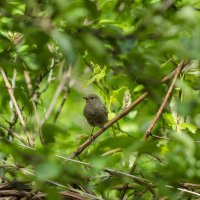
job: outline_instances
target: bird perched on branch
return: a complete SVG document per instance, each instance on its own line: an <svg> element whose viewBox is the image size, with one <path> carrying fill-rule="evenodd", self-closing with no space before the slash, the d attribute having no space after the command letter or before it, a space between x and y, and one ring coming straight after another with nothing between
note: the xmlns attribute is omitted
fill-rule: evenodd
<svg viewBox="0 0 200 200"><path fill-rule="evenodd" d="M86 100L86 104L83 111L83 114L86 118L88 122L93 128L93 131L95 126L100 126L98 127L103 128L105 123L108 121L108 114L107 110L105 106L97 95L93 94L89 94L89 95L83 98Z"/></svg>

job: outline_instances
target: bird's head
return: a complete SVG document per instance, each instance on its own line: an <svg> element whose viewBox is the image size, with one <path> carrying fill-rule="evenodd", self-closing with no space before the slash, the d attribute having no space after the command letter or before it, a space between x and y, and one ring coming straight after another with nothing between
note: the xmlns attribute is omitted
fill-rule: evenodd
<svg viewBox="0 0 200 200"><path fill-rule="evenodd" d="M84 97L83 98L87 101L85 102L90 103L95 102L100 100L99 97L95 94L89 94L88 96Z"/></svg>

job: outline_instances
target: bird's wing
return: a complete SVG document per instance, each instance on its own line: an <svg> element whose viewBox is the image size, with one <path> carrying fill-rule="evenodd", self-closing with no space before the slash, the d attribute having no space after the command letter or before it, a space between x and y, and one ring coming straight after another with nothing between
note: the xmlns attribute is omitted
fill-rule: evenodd
<svg viewBox="0 0 200 200"><path fill-rule="evenodd" d="M108 113L106 108L104 104L100 104L100 108L101 112L102 112L107 115Z"/></svg>

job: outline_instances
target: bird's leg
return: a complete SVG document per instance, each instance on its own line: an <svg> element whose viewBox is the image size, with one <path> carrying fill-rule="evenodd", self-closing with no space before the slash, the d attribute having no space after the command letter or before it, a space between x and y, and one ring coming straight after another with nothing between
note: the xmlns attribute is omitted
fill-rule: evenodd
<svg viewBox="0 0 200 200"><path fill-rule="evenodd" d="M92 132L91 131L90 136L94 136L91 134L93 134L95 127L93 127Z"/></svg>
<svg viewBox="0 0 200 200"><path fill-rule="evenodd" d="M95 137L94 138L93 134L95 127L93 127L91 134L90 132L90 137L89 137L92 141Z"/></svg>
<svg viewBox="0 0 200 200"><path fill-rule="evenodd" d="M101 130L104 131L105 130L104 125L100 125Z"/></svg>

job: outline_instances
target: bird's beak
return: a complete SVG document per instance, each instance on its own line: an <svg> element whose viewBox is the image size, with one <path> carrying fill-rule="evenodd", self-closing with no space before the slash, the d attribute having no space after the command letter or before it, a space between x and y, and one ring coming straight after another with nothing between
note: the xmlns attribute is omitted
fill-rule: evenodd
<svg viewBox="0 0 200 200"><path fill-rule="evenodd" d="M88 98L87 97L83 97L83 99L87 100Z"/></svg>

